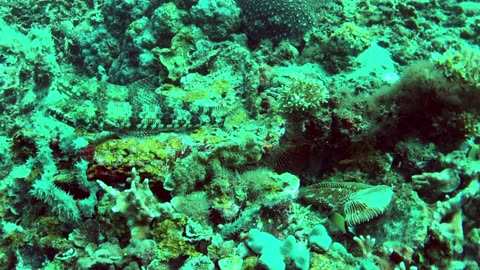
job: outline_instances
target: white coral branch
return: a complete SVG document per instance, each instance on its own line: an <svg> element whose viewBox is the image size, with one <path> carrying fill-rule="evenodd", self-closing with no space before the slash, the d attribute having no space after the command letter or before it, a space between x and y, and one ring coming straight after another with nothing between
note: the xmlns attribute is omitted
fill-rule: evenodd
<svg viewBox="0 0 480 270"><path fill-rule="evenodd" d="M358 236L354 236L353 239L359 246L362 251L362 255L367 258L372 256L373 247L374 247L376 241L377 240L369 235L366 236L366 237L362 235Z"/></svg>

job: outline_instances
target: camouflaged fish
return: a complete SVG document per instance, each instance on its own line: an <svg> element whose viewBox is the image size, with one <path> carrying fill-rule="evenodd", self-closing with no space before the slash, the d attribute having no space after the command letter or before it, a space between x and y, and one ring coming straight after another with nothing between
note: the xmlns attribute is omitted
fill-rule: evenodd
<svg viewBox="0 0 480 270"><path fill-rule="evenodd" d="M174 87L178 92L171 89L167 91L155 91L155 88L142 81L126 86L121 86L95 80L90 80L71 75L56 84L54 90L58 91L61 98L47 106L48 112L57 119L78 129L90 132L110 131L120 135L149 135L167 131L173 131L198 128L204 126L222 126L230 111L224 106L219 105L220 100L216 101L214 95L206 97L206 92L188 92Z"/></svg>

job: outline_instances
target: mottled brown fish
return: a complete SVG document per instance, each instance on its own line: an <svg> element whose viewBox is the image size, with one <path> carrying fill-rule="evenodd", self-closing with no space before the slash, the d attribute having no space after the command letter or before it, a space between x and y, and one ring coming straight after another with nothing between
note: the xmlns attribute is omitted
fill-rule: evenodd
<svg viewBox="0 0 480 270"><path fill-rule="evenodd" d="M49 113L57 119L83 131L92 132L109 131L121 135L144 135L155 134L166 131L172 131L198 128L204 126L222 126L229 113L229 109L221 106L215 100L209 99L192 100L167 91L156 92L154 87L142 81L126 86L122 86L94 80L82 80L75 75L56 84L55 90L63 97L50 104L47 109Z"/></svg>

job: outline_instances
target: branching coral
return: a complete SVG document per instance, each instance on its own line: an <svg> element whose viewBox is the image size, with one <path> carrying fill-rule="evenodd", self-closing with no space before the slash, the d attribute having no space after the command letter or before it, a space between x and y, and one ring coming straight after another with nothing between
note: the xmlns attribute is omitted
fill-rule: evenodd
<svg viewBox="0 0 480 270"><path fill-rule="evenodd" d="M359 246L362 252L362 254L364 257L368 257L372 256L372 253L373 247L376 241L374 237L373 239L370 235L365 236L362 235L358 236L354 236L353 239Z"/></svg>
<svg viewBox="0 0 480 270"><path fill-rule="evenodd" d="M147 179L140 183L140 177L135 169L132 170L133 177L131 179L131 188L124 191L120 191L106 184L100 180L96 181L105 192L112 204L111 211L114 213L119 213L128 219L132 237L139 239L143 239L146 237L146 233L149 231L148 224L153 218L158 218L163 214L173 213L173 209L169 203L160 203L152 192L149 187L149 180Z"/></svg>

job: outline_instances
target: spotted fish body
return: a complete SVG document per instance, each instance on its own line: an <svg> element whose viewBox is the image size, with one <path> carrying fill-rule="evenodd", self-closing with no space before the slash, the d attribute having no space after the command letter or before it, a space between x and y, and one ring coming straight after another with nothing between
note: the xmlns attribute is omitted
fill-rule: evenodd
<svg viewBox="0 0 480 270"><path fill-rule="evenodd" d="M228 114L228 110L219 106L217 101L209 99L188 100L183 96L165 91L156 92L154 88L143 82L138 82L128 86L122 86L90 80L81 80L76 77L71 77L57 84L55 90L59 92L62 98L47 106L47 110L57 119L81 130L89 132L109 131L119 134L153 134L165 131L172 131L186 129L192 129L204 126L222 126Z"/></svg>

